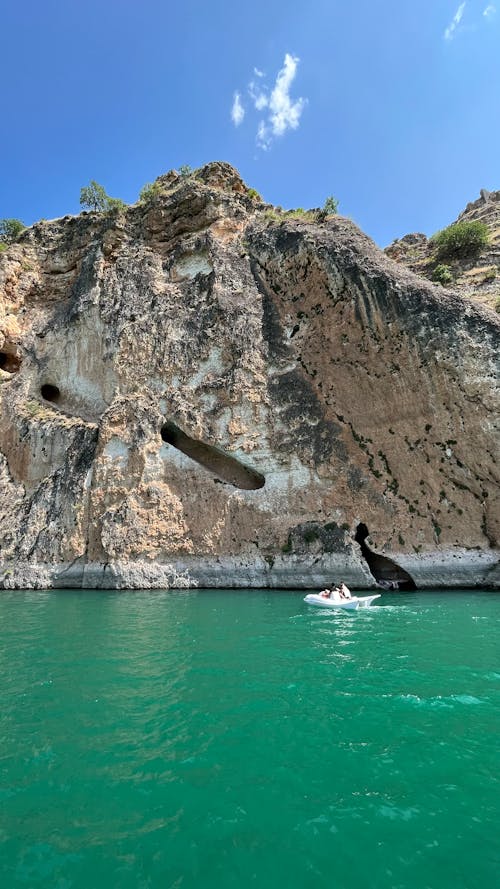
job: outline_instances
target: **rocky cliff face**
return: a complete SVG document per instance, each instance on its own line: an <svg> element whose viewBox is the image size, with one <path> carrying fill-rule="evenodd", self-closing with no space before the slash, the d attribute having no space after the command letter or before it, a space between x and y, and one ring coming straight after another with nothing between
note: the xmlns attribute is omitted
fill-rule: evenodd
<svg viewBox="0 0 500 889"><path fill-rule="evenodd" d="M0 584L6 586L160 587L184 582L209 586L315 586L341 577L359 587L373 587L377 578L408 585L499 585L498 316L398 267L348 220L334 216L321 223L285 215L252 198L234 168L215 162L186 178L173 173L160 178L161 193L151 202L114 215L84 214L32 226L0 259Z"/></svg>
<svg viewBox="0 0 500 889"><path fill-rule="evenodd" d="M449 268L452 279L447 285L462 295L500 312L500 191L490 192L482 189L479 199L468 204L456 221L481 221L489 227L490 237L488 246L476 257L458 257L451 262ZM435 273L436 263L432 241L423 234L413 233L395 241L385 250L386 254L396 261L403 264L415 272L432 280Z"/></svg>

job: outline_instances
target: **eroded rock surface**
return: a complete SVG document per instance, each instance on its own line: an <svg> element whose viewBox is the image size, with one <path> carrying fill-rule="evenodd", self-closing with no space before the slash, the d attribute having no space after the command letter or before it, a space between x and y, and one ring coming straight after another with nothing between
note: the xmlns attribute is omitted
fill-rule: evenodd
<svg viewBox="0 0 500 889"><path fill-rule="evenodd" d="M33 226L0 259L0 582L5 586L161 587L185 582L207 586L315 586L340 577L361 588L376 582L356 536L361 526L368 532L363 546L382 558L386 579L401 577L398 566L418 585L499 585L498 316L397 266L348 220L332 216L323 224L294 218L255 201L233 167L214 162L188 178L171 173L159 179L163 191L148 205L137 205L118 215L83 214Z"/></svg>
<svg viewBox="0 0 500 889"><path fill-rule="evenodd" d="M469 203L455 222L464 222L480 221L489 228L489 244L476 256L459 256L447 262L452 280L445 286L452 287L455 291L500 313L500 191L488 191L483 189L476 201ZM385 250L386 254L396 261L405 265L418 274L433 280L438 263L432 241L423 234L413 233L395 241Z"/></svg>

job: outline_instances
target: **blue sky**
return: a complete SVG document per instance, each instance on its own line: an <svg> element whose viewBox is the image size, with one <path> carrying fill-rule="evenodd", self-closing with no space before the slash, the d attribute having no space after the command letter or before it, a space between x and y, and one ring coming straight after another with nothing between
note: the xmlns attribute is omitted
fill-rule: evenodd
<svg viewBox="0 0 500 889"><path fill-rule="evenodd" d="M194 167L215 159L230 161L268 201L288 207L321 205L330 193L340 199L340 208L381 245L410 231L432 232L452 221L481 188L500 189L500 0L290 0L253 0L252 4L223 0L174 2L115 0L28 0L3 6L0 38L3 78L1 151L0 217L19 217L26 223L79 211L79 191L93 177L111 194L133 203L143 183L183 163ZM231 116L236 92L245 117L236 125Z"/></svg>

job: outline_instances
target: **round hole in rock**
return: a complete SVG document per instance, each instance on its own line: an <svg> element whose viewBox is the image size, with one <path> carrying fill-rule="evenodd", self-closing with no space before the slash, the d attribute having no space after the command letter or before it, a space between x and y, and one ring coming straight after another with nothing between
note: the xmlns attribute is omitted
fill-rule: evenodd
<svg viewBox="0 0 500 889"><path fill-rule="evenodd" d="M47 401L55 403L59 401L60 397L60 391L58 387L52 384L46 384L41 385L41 394L43 398Z"/></svg>
<svg viewBox="0 0 500 889"><path fill-rule="evenodd" d="M20 367L21 363L21 359L14 354L4 351L0 351L0 368L4 371L8 373L14 373L18 371Z"/></svg>

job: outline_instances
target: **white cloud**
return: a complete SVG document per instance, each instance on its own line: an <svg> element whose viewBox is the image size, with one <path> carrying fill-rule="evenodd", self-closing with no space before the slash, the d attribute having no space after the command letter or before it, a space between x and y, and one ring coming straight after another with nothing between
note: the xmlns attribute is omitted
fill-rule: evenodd
<svg viewBox="0 0 500 889"><path fill-rule="evenodd" d="M268 97L263 89L256 85L254 81L249 82L248 90L249 94L254 104L255 109L260 111L267 107L268 103Z"/></svg>
<svg viewBox="0 0 500 889"><path fill-rule="evenodd" d="M483 12L483 16L488 19L494 16L496 12L496 8L493 4L489 4L484 10Z"/></svg>
<svg viewBox="0 0 500 889"><path fill-rule="evenodd" d="M292 101L289 94L290 88L295 77L299 59L286 53L283 67L279 72L269 100L270 122L273 135L278 136L282 135L289 129L297 129L301 115L306 101L302 98Z"/></svg>
<svg viewBox="0 0 500 889"><path fill-rule="evenodd" d="M272 140L270 132L264 121L261 120L258 125L256 141L258 146L264 150L268 150L270 146Z"/></svg>
<svg viewBox="0 0 500 889"><path fill-rule="evenodd" d="M259 114L259 119L257 124L256 139L257 146L264 150L268 150L275 138L283 136L287 131L297 129L307 100L303 98L292 99L290 93L292 85L296 75L299 59L287 52L283 64L272 87L266 84L264 72L256 67L253 68L254 78L248 84L247 90L253 106ZM242 122L245 112L241 100L240 94L236 91L231 115L236 127Z"/></svg>
<svg viewBox="0 0 500 889"><path fill-rule="evenodd" d="M462 2L458 8L452 20L446 29L443 37L447 40L453 39L456 30L460 24L466 6L466 2Z"/></svg>
<svg viewBox="0 0 500 889"><path fill-rule="evenodd" d="M231 112L231 118L233 122L236 127L240 125L244 118L245 114L245 110L241 102L241 98L239 92L235 92Z"/></svg>

